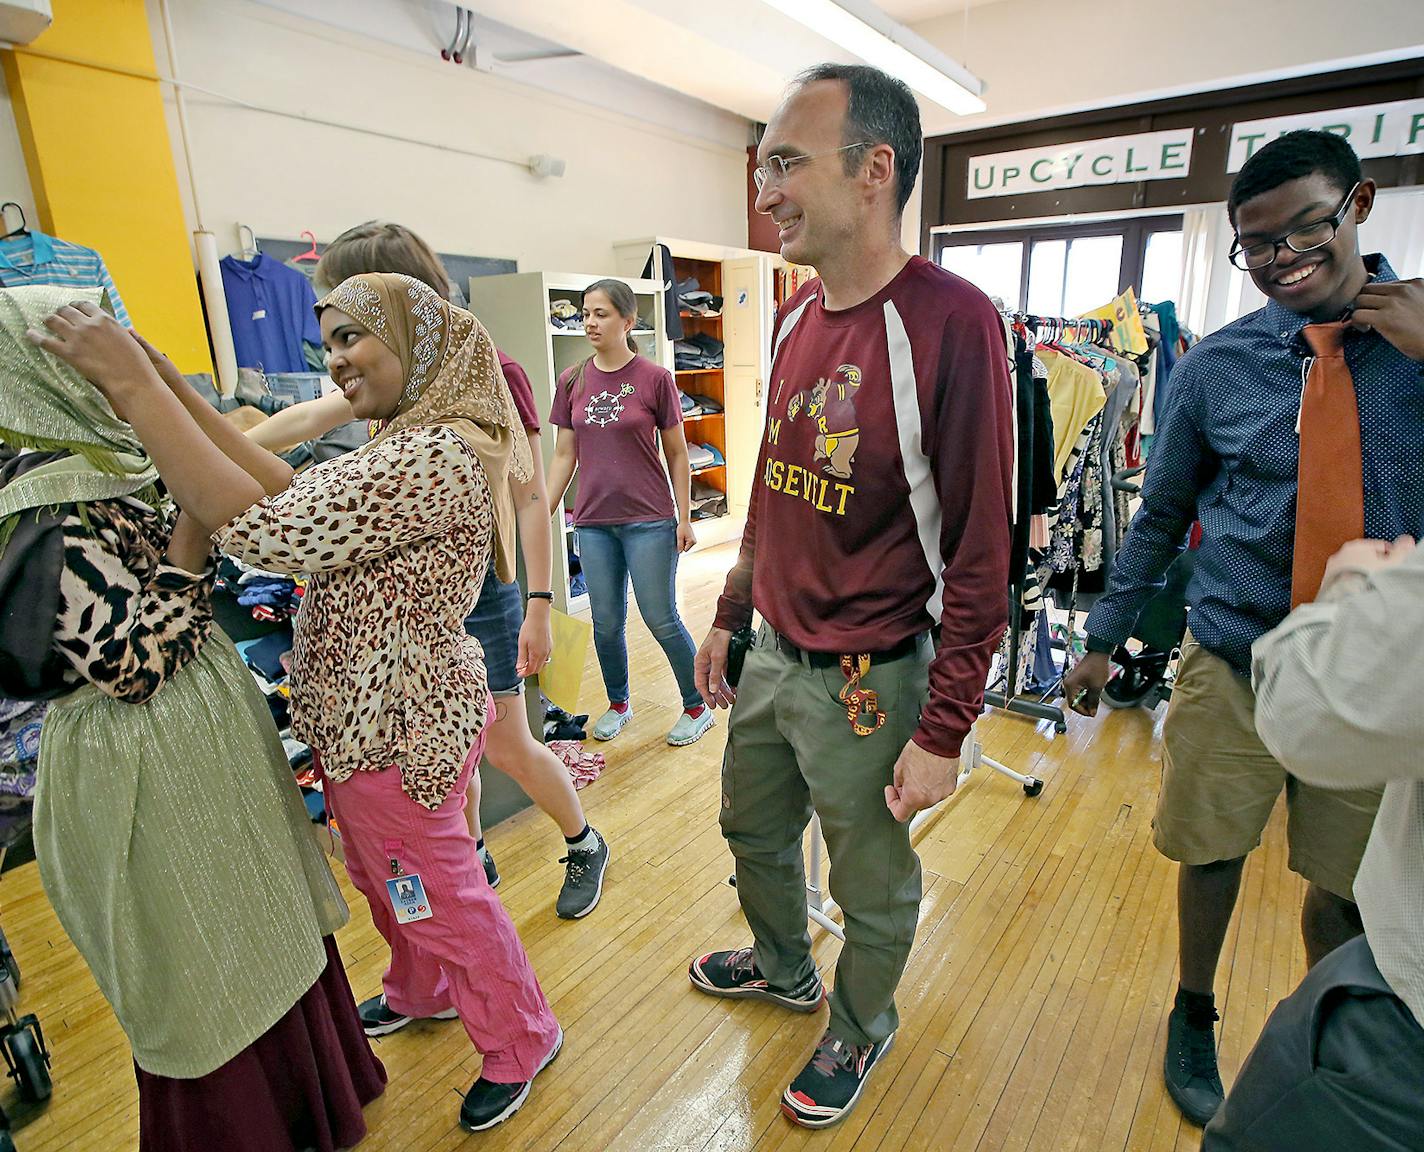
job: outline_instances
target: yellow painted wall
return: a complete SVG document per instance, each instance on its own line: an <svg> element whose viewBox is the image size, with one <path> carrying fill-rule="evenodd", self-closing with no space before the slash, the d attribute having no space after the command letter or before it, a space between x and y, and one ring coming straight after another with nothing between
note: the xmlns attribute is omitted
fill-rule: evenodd
<svg viewBox="0 0 1424 1152"><path fill-rule="evenodd" d="M30 48L0 53L26 159L41 231L100 251L136 328L187 372L211 372L206 333L159 82L43 58L44 53L155 75L154 51L144 0L53 0L54 23Z"/></svg>

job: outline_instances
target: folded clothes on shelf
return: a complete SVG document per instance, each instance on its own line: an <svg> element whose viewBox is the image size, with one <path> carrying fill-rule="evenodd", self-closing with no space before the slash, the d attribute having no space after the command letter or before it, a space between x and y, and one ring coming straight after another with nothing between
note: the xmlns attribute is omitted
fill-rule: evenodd
<svg viewBox="0 0 1424 1152"><path fill-rule="evenodd" d="M722 453L716 446L709 444L688 443L689 462L693 471L716 467L724 466L726 462Z"/></svg>
<svg viewBox="0 0 1424 1152"><path fill-rule="evenodd" d="M695 276L679 282L677 286L678 306L681 311L708 316L720 314L723 304L723 298L703 290Z"/></svg>
<svg viewBox="0 0 1424 1152"><path fill-rule="evenodd" d="M711 414L721 413L723 409L721 403L706 395L695 393L685 393L684 395L692 400L695 409L702 413Z"/></svg>
<svg viewBox="0 0 1424 1152"><path fill-rule="evenodd" d="M724 342L706 333L693 333L674 343L675 358L679 369L692 368L721 368L724 362Z"/></svg>

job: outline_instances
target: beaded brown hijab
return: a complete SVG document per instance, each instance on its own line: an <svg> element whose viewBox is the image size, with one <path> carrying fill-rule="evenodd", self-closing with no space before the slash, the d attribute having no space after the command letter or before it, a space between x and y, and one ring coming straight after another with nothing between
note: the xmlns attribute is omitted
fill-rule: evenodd
<svg viewBox="0 0 1424 1152"><path fill-rule="evenodd" d="M515 514L509 480L527 481L533 473L528 438L502 373L491 337L473 314L449 304L425 284L409 276L392 273L367 273L349 278L316 304L317 313L332 306L351 316L384 343L399 358L407 381L396 413L375 433L374 441L412 427L447 425L469 444L477 454L490 485L495 512L495 559L497 575L507 584L515 579Z"/></svg>

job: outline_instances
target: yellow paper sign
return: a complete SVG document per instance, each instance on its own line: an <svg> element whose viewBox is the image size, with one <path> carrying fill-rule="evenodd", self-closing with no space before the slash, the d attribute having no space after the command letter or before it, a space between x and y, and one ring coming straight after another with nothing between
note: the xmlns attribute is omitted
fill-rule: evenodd
<svg viewBox="0 0 1424 1152"><path fill-rule="evenodd" d="M1112 328L1107 341L1114 350L1132 355L1138 355L1149 351L1148 339L1139 313L1134 290L1130 286L1117 298L1105 306L1083 314L1082 319L1108 320L1112 322Z"/></svg>
<svg viewBox="0 0 1424 1152"><path fill-rule="evenodd" d="M545 696L552 702L569 713L576 713L588 650L592 635L591 622L577 619L555 609L551 613L551 626L553 645L550 661L539 673L540 686Z"/></svg>

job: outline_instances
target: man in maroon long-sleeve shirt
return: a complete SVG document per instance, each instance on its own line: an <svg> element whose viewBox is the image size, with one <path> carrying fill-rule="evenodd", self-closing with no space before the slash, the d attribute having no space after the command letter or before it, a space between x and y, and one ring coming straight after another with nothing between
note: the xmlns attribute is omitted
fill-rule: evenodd
<svg viewBox="0 0 1424 1152"><path fill-rule="evenodd" d="M802 76L769 123L759 150L757 209L776 219L786 259L815 267L820 275L784 303L775 323L767 421L742 547L697 662L699 688L713 706L734 704L723 771L722 829L736 857L738 894L755 939L754 947L699 956L690 966L692 984L711 995L767 999L799 1011L815 1011L824 997L807 930L801 836L815 807L831 857L831 893L845 913L846 933L824 1038L782 1097L782 1110L796 1123L819 1128L843 1118L899 1026L893 997L912 945L921 893L920 867L909 841L908 820L953 792L963 743L980 708L989 661L1006 625L1011 486L1011 396L1003 328L996 310L979 290L899 246L901 214L916 181L922 146L917 106L905 85L869 67L825 65ZM735 691L724 680L730 637L751 622L754 607L763 617Z"/></svg>

